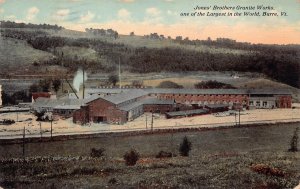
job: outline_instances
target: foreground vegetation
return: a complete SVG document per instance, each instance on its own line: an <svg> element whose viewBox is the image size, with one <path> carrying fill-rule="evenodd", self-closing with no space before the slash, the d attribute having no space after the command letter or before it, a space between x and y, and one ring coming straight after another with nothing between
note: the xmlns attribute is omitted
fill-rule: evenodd
<svg viewBox="0 0 300 189"><path fill-rule="evenodd" d="M141 158L135 166L126 166L122 159L114 158L93 158L87 157L65 158L46 158L42 161L38 162L13 163L3 162L0 165L1 179L0 185L6 188L102 188L106 187L113 188L127 188L131 187L138 188L236 188L267 188L271 189L282 188L294 188L299 182L300 175L299 170L300 155L288 153L262 153L241 154L237 153L203 154L198 156L165 158L161 159L152 157L147 157Z"/></svg>
<svg viewBox="0 0 300 189"><path fill-rule="evenodd" d="M108 187L113 188L218 188L294 188L300 181L300 152L288 152L290 141L293 137L295 129L299 127L299 123L279 125L243 128L196 132L171 133L135 136L117 136L109 135L98 138L63 141L55 141L43 143L29 143L25 145L26 159L22 158L22 144L0 145L0 186L7 188L100 188ZM124 156L137 161L135 165L126 163ZM181 149L190 149L189 156L180 156L187 151ZM184 139L186 135L188 140ZM184 146L189 148L182 148Z"/></svg>

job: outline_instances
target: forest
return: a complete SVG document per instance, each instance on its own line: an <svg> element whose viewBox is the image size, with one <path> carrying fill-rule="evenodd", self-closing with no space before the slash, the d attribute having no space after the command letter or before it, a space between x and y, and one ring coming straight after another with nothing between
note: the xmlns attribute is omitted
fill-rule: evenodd
<svg viewBox="0 0 300 189"><path fill-rule="evenodd" d="M199 45L212 46L216 48L226 48L233 49L248 50L249 53L240 54L226 53L212 53L208 51L195 51L177 47L152 48L144 47L134 47L127 44L113 42L114 37L110 40L105 40L98 38L76 38L52 36L46 32L38 30L34 31L7 29L1 29L1 36L8 38L13 38L23 40L30 44L33 48L53 53L58 58L40 63L38 65L45 63L50 64L62 65L73 70L86 65L87 69L93 70L112 71L112 67L104 66L104 62L86 59L80 59L64 57L63 52L58 52L55 48L67 46L90 48L96 51L98 57L113 63L117 65L120 57L122 64L127 71L143 73L167 71L166 72L208 71L230 71L253 72L262 73L273 79L290 85L296 87L300 88L300 61L299 59L300 45L275 45L255 44L236 42L235 40L223 38L202 40L189 40L188 38L182 39L181 35L171 40L182 45ZM170 38L166 39L161 35L154 33L158 38L148 38L148 40L170 40ZM88 32L101 33L102 29L89 29ZM61 28L55 25L50 27ZM108 30L112 33L117 32Z"/></svg>

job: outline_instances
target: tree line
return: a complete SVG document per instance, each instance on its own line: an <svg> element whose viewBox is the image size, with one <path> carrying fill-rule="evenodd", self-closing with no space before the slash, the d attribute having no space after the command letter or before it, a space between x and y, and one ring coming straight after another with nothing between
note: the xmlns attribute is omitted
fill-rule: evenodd
<svg viewBox="0 0 300 189"><path fill-rule="evenodd" d="M62 26L46 24L45 23L43 24L37 24L27 23L29 24L23 23L18 23L10 21L0 21L0 28L23 28L40 29L49 29L58 30L65 29Z"/></svg>

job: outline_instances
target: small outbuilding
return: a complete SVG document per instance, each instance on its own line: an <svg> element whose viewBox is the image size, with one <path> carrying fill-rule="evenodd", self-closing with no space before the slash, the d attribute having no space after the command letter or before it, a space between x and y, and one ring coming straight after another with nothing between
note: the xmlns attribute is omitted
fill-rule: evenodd
<svg viewBox="0 0 300 189"><path fill-rule="evenodd" d="M228 111L229 109L229 105L223 104L208 104L204 106L206 107L204 108L208 109L209 113L213 113L220 112Z"/></svg>
<svg viewBox="0 0 300 189"><path fill-rule="evenodd" d="M207 109L196 109L192 110L180 111L170 112L166 112L165 114L167 119L174 118L189 117L193 116L200 115L208 114L209 112L209 110Z"/></svg>

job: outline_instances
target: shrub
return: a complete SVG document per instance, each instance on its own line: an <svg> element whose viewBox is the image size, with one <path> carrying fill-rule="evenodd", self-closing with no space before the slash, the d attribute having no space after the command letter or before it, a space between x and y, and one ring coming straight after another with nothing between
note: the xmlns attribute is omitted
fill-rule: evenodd
<svg viewBox="0 0 300 189"><path fill-rule="evenodd" d="M183 86L171 81L163 81L156 87L161 88L183 88Z"/></svg>
<svg viewBox="0 0 300 189"><path fill-rule="evenodd" d="M113 86L117 85L116 84L119 80L119 79L118 75L112 74L114 75L110 75L108 79L108 82L114 85Z"/></svg>
<svg viewBox="0 0 300 189"><path fill-rule="evenodd" d="M181 156L189 156L189 153L191 149L191 143L186 136L183 138L182 144L181 142L179 150Z"/></svg>
<svg viewBox="0 0 300 189"><path fill-rule="evenodd" d="M299 128L296 128L294 132L294 134L291 140L290 145L290 149L287 151L292 152L297 152L298 150L298 134Z"/></svg>
<svg viewBox="0 0 300 189"><path fill-rule="evenodd" d="M175 156L170 152L160 151L156 156L156 158L169 158L173 156Z"/></svg>
<svg viewBox="0 0 300 189"><path fill-rule="evenodd" d="M90 157L97 158L95 157L100 157L104 156L104 153L105 149L103 148L98 149L92 148L91 151L90 155L92 156Z"/></svg>
<svg viewBox="0 0 300 189"><path fill-rule="evenodd" d="M213 80L208 80L210 81L202 81L198 83L197 83L194 85L196 89L235 89L235 87L229 84L224 83Z"/></svg>
<svg viewBox="0 0 300 189"><path fill-rule="evenodd" d="M135 165L138 160L140 156L138 152L133 149L128 152L126 152L124 156L123 155L126 165L131 166Z"/></svg>
<svg viewBox="0 0 300 189"><path fill-rule="evenodd" d="M284 177L285 175L285 173L281 170L277 168L273 168L268 166L269 165L261 164L257 164L255 165L251 165L251 167L250 167L252 171L262 174L267 175L280 177Z"/></svg>
<svg viewBox="0 0 300 189"><path fill-rule="evenodd" d="M110 184L116 184L117 183L117 179L116 178L112 178L107 182Z"/></svg>

